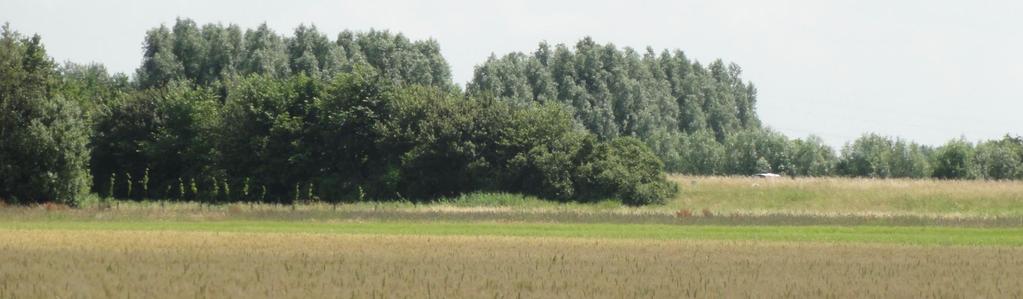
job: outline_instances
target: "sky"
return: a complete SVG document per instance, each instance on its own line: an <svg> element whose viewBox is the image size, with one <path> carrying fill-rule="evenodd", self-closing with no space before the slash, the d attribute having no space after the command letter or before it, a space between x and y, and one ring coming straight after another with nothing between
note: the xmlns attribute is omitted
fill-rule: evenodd
<svg viewBox="0 0 1023 299"><path fill-rule="evenodd" d="M689 57L705 63L719 58L742 66L745 78L758 87L758 113L764 124L791 137L819 136L836 148L868 132L909 139L928 145L939 145L953 138L963 137L971 141L998 138L1006 134L1023 135L1023 17L1023 1L552 1L382 1L269 1L235 0L164 1L100 0L84 1L4 0L0 2L0 22L9 22L12 28L25 34L40 33L50 55L60 62L103 63L112 72L133 73L141 61L144 32L161 24L172 25L176 17L190 18L199 23L237 24L248 29L265 22L277 32L290 34L300 24L312 24L333 38L342 30L366 31L372 28L400 32L413 39L436 39L451 67L454 80L461 85L471 79L474 67L492 54L501 55L515 51L531 53L540 41L572 45L584 36L622 47L683 50Z"/></svg>

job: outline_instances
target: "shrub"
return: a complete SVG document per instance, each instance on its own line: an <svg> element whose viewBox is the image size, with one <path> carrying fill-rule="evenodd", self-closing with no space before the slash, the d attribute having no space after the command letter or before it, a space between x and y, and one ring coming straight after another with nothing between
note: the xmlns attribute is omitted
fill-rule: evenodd
<svg viewBox="0 0 1023 299"><path fill-rule="evenodd" d="M626 137L621 137L596 145L577 170L576 183L583 197L592 199L610 197L620 198L626 205L660 204L677 192L677 185L667 181L665 175L661 172L662 164L647 146L636 138Z"/></svg>

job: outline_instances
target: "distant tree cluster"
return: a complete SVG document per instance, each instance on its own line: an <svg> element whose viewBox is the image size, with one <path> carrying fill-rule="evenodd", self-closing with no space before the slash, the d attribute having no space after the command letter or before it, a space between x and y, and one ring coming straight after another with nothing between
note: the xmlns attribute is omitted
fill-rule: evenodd
<svg viewBox="0 0 1023 299"><path fill-rule="evenodd" d="M142 63L134 75L109 74L102 65L54 64L37 36L24 37L4 25L0 45L0 199L10 202L62 201L73 204L85 191L116 198L185 200L210 202L255 201L288 203L307 200L336 202L369 199L427 200L477 191L517 192L555 200L588 201L613 198L635 205L661 202L675 194L677 186L667 181L663 171L708 175L743 175L774 171L791 176L930 177L945 179L1023 179L1023 138L1011 137L974 144L958 139L936 148L871 134L859 138L837 152L815 137L794 140L761 125L756 113L756 88L741 79L741 68L718 60L704 66L679 52L641 53L584 39L572 48L543 44L531 55L515 53L481 63L463 93L451 80L450 71L435 40L415 41L386 31L342 32L333 41L314 27L299 26L290 37L277 34L264 25L249 30L216 24L200 25L181 18L171 27L161 26L146 32Z"/></svg>
<svg viewBox="0 0 1023 299"><path fill-rule="evenodd" d="M571 109L577 122L601 138L605 139L620 136L635 136L645 140L675 138L684 133L710 132L719 143L733 132L761 127L755 111L756 91L754 85L741 81L741 67L718 60L706 66L688 59L681 51L656 53L649 47L643 55L630 48L618 49L613 44L599 45L589 38L584 38L572 49L560 44L552 48L543 42L532 55L514 53L498 58L493 56L476 68L473 80L467 87L467 95L490 95L513 103L559 103Z"/></svg>
<svg viewBox="0 0 1023 299"><path fill-rule="evenodd" d="M954 139L943 145L936 147L922 145L902 139L882 136L875 134L866 134L847 144L838 152L823 143L820 138L813 136L803 139L791 139L769 129L750 129L727 135L724 143L718 143L708 134L703 133L682 135L677 154L671 153L665 159L667 168L681 173L708 175L745 175L764 172L771 172L794 176L839 176L881 178L917 178L1006 180L1023 179L1023 138L1006 135L1003 139L982 141L974 144L961 139ZM666 152L659 143L655 143L651 146L655 152Z"/></svg>
<svg viewBox="0 0 1023 299"><path fill-rule="evenodd" d="M891 177L965 179L1008 179L1023 178L1019 138L1008 137L999 141L987 141L974 146L963 140L955 140L936 149L903 140L868 134L848 145L838 154L818 137L810 136L804 139L791 139L762 125L756 114L756 90L753 84L742 80L740 66L716 60L706 66L689 59L680 51L658 53L649 48L641 54L630 48L619 49L612 44L601 45L586 37L571 48L561 44L552 47L542 42L533 54L513 53L500 57L492 56L477 69L465 92L470 96L484 95L518 105L540 103L561 105L571 112L576 123L603 139L627 136L639 138L664 162L667 171L689 174L712 175L746 175L763 172L775 172L793 176L830 176L834 175L887 178Z"/></svg>
<svg viewBox="0 0 1023 299"><path fill-rule="evenodd" d="M932 177L942 179L981 179L1000 180L1023 179L1023 138L1006 135L1002 140L989 140L973 144L962 139L954 139L941 146L935 148L919 145L899 139L893 139L871 134L866 134L844 148L838 166L838 173L851 176L888 178L889 177L908 177L915 178Z"/></svg>
<svg viewBox="0 0 1023 299"><path fill-rule="evenodd" d="M695 174L748 174L772 170L804 175L822 175L830 172L833 165L824 165L833 154L825 150L819 139L801 140L791 145L785 136L762 128L756 113L756 87L741 78L742 70L738 65L716 60L706 66L691 60L681 51L663 51L658 54L649 48L641 54L630 48L619 49L612 44L600 45L586 37L571 49L564 45L551 46L543 42L532 55L514 53L498 58L493 56L477 68L472 82L467 85L467 95L486 95L517 104L540 103L556 103L573 112L575 121L602 139L624 136L632 136L643 140L665 164L668 171Z"/></svg>
<svg viewBox="0 0 1023 299"><path fill-rule="evenodd" d="M133 78L108 74L101 65L56 65L45 54L38 36L25 39L5 26L0 57L3 102L0 153L0 199L17 202L62 201L73 204L79 195L90 190L104 197L166 199L212 202L257 201L289 203L310 200L334 202L373 199L425 200L475 191L516 192L557 200L587 201L614 198L633 205L663 202L677 190L664 178L662 162L640 141L626 137L601 139L574 124L570 114L558 105L515 105L484 96L465 97L451 81L448 68L435 41L414 42L386 32L342 33L332 42L311 27L299 27L291 37L278 36L264 26L243 32L235 26L206 25L200 28L189 20L178 20L171 30L162 26L147 33L143 63Z"/></svg>
<svg viewBox="0 0 1023 299"><path fill-rule="evenodd" d="M301 74L311 77L328 79L337 74L350 72L359 65L368 65L377 71L381 77L395 84L434 86L445 90L453 87L448 64L441 54L439 45L435 40L412 41L400 34L392 34L386 31L371 31L363 33L342 32L333 41L314 26L299 26L291 37L279 35L264 24L255 29L243 30L236 25L208 24L200 27L192 20L180 19L170 28L162 26L146 32L142 66L137 70L136 77L141 88L161 87L173 81L187 80L200 86L219 86L238 77L256 74L280 79Z"/></svg>

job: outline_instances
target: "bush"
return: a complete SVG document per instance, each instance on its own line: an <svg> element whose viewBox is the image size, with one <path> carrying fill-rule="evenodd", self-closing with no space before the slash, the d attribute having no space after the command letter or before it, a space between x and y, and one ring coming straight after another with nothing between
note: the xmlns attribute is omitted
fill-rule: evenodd
<svg viewBox="0 0 1023 299"><path fill-rule="evenodd" d="M677 192L677 185L668 182L661 171L662 164L648 147L638 139L627 137L621 137L596 145L577 170L576 184L582 198L597 199L608 197L620 198L625 204L633 205L656 204L662 203Z"/></svg>

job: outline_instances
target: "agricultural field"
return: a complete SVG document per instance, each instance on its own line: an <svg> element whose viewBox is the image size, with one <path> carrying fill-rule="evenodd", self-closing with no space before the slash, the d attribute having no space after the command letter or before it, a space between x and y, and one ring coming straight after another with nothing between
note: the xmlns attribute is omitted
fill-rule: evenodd
<svg viewBox="0 0 1023 299"><path fill-rule="evenodd" d="M665 205L629 207L610 201L593 204L553 203L519 195L479 193L420 205L407 202L281 205L240 203L215 205L155 201L102 203L93 199L76 209L57 205L0 207L0 298L47 297L364 297L481 298L598 297L962 297L1017 298L1023 296L1023 186L1016 182L788 178L769 180L734 177L672 177L682 191Z"/></svg>
<svg viewBox="0 0 1023 299"><path fill-rule="evenodd" d="M398 3L222 3L211 1L159 1L130 7L101 0L67 4L0 3L0 298L797 298L1023 298L1023 144L1014 97L1019 55L1004 32L1021 7L983 5L818 5L657 3L532 4ZM966 57L964 45L996 46L982 60L926 58ZM856 42L856 47L827 45L834 35ZM943 36L922 44L913 37ZM693 53L677 46L694 44L700 49Z"/></svg>
<svg viewBox="0 0 1023 299"><path fill-rule="evenodd" d="M1018 297L1023 295L1023 249L1016 247L928 247L845 244L735 241L678 241L472 236L407 236L295 233L248 233L133 231L16 230L0 233L1 297L270 297L521 298L550 297L648 297L667 298L690 297L962 297Z"/></svg>

